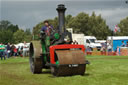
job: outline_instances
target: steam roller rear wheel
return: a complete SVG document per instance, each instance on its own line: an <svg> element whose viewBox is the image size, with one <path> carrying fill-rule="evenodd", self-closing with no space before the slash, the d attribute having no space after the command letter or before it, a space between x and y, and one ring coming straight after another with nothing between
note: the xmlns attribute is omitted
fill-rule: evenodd
<svg viewBox="0 0 128 85"><path fill-rule="evenodd" d="M41 45L39 41L34 41L30 43L30 47L29 51L30 51L29 55L30 69L33 74L40 73L42 72L42 68L43 62L42 63L41 52L42 54L41 49Z"/></svg>

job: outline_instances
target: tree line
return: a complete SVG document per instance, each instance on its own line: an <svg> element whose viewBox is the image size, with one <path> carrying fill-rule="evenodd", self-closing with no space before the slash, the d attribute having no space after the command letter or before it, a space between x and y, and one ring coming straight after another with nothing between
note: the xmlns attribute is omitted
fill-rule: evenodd
<svg viewBox="0 0 128 85"><path fill-rule="evenodd" d="M30 29L26 29L24 32L24 30L19 28L18 25L14 25L10 22L7 20L4 20L0 21L0 43L5 43L3 44L11 43L15 43L15 44L23 42L23 41L30 42L32 38L32 35Z"/></svg>

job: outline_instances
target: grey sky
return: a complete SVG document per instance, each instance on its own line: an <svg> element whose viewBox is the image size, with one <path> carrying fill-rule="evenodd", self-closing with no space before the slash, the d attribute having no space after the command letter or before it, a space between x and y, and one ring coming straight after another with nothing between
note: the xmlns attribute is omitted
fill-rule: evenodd
<svg viewBox="0 0 128 85"><path fill-rule="evenodd" d="M56 8L58 4L65 4L67 9L66 11L66 15L69 14L73 15L74 16L81 12L85 12L91 14L94 10L97 15L101 14L102 17L106 20L107 24L112 29L115 27L113 26L117 24L121 21L120 20L128 16L128 4L125 4L125 0L1 0L0 3L0 20L8 20L12 22L14 24L18 24L21 28L25 29L26 28L31 28L32 30L33 26L34 26L40 22L46 19L53 18L58 15L57 14Z"/></svg>

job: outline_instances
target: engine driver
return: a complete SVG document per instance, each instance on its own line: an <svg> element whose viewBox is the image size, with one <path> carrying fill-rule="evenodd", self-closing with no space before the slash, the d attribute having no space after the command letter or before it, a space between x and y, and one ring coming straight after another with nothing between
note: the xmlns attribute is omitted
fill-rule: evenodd
<svg viewBox="0 0 128 85"><path fill-rule="evenodd" d="M46 35L50 36L51 31L53 30L53 26L50 25L48 21L44 21L45 27L44 25L41 29L41 31L45 32Z"/></svg>

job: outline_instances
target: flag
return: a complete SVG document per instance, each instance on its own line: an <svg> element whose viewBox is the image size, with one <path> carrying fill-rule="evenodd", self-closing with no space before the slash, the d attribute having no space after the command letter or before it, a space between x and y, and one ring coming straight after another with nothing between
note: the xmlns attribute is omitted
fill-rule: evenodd
<svg viewBox="0 0 128 85"><path fill-rule="evenodd" d="M120 31L120 28L116 25L115 24L114 32L117 33L115 32Z"/></svg>

